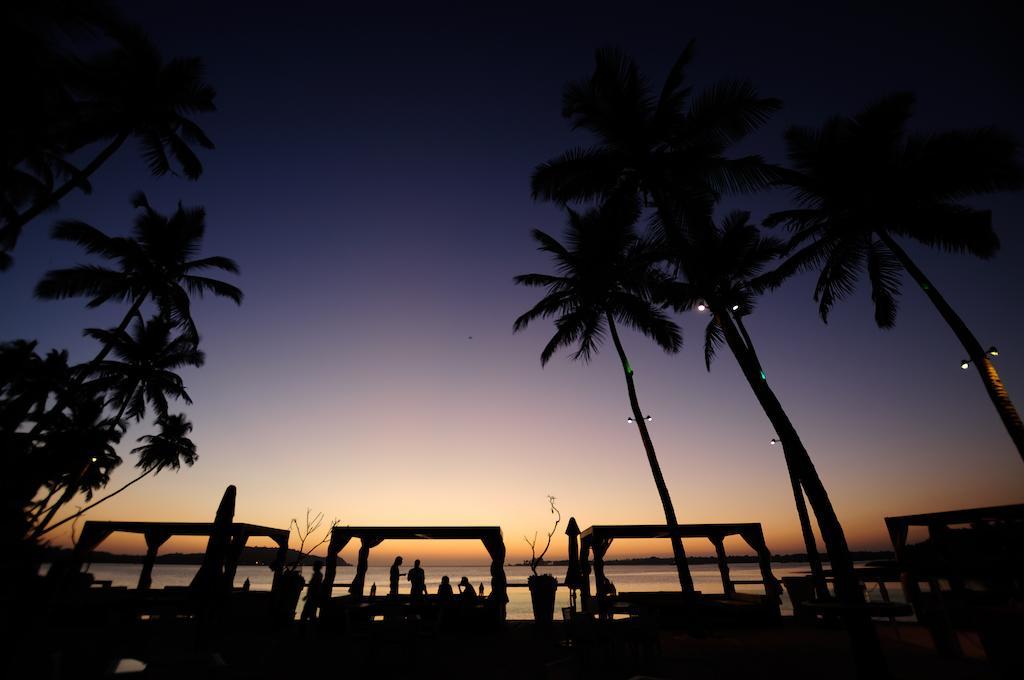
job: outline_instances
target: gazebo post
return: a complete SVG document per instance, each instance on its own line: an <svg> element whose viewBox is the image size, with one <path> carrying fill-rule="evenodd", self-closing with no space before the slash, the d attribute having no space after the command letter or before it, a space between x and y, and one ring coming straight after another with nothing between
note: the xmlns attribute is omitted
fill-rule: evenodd
<svg viewBox="0 0 1024 680"><path fill-rule="evenodd" d="M360 536L360 547L357 554L357 560L356 573L352 581L349 591L352 596L359 599L363 596L365 577L368 567L368 555L371 548L381 542L381 539L371 536Z"/></svg>
<svg viewBox="0 0 1024 680"><path fill-rule="evenodd" d="M720 573L723 586L723 591L726 597L730 598L735 595L735 587L731 580L727 557L724 547L724 538L721 536L708 537L716 549L717 562Z"/></svg>
<svg viewBox="0 0 1024 680"><path fill-rule="evenodd" d="M600 537L595 537L592 547L594 556L593 564L596 586L596 594L599 600L605 598L608 594L605 584L606 579L604 572L604 564L603 560L604 556L611 544L612 540L608 538Z"/></svg>
<svg viewBox="0 0 1024 680"><path fill-rule="evenodd" d="M754 549L758 556L758 561L766 595L766 602L778 612L781 589L771 570L771 555L764 540L763 531L760 525L751 525L739 535Z"/></svg>
<svg viewBox="0 0 1024 680"><path fill-rule="evenodd" d="M580 594L582 605L581 610L588 611L591 597L590 582L590 575L591 571L590 556L592 541L592 535L585 535L581 537L580 550L580 569L581 573Z"/></svg>
<svg viewBox="0 0 1024 680"><path fill-rule="evenodd" d="M491 582L491 599L498 604L499 620L504 621L506 617L507 589L507 580L504 570L504 563L506 555L506 550L500 529L496 532L482 537L482 541L492 561L490 566Z"/></svg>
<svg viewBox="0 0 1024 680"><path fill-rule="evenodd" d="M169 533L157 529L145 531L144 536L147 547L147 551L137 585L137 590L146 590L150 588L152 581L152 574L158 550L169 538Z"/></svg>
<svg viewBox="0 0 1024 680"><path fill-rule="evenodd" d="M248 536L244 529L238 529L232 538L225 555L224 578L226 588L230 591L232 589L239 559L241 554L248 539ZM279 576L279 573L275 571L275 577Z"/></svg>
<svg viewBox="0 0 1024 680"><path fill-rule="evenodd" d="M348 543L351 538L347 533L347 528L339 527L335 527L331 532L331 536L326 555L325 573L322 585L323 591L323 598L321 602L321 607L327 604L331 597L336 574L339 553ZM321 617L326 609L321 608Z"/></svg>
<svg viewBox="0 0 1024 680"><path fill-rule="evenodd" d="M275 557L275 577L280 577L287 559L288 549L288 543L290 535L290 532L282 536L274 536L272 537L279 548Z"/></svg>

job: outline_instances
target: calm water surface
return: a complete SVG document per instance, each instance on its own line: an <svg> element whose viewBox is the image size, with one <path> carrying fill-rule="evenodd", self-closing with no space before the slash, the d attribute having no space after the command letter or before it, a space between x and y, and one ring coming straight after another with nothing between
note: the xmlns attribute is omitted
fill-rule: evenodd
<svg viewBox="0 0 1024 680"><path fill-rule="evenodd" d="M612 566L605 566L605 571L619 592L654 591L679 591L679 586L675 568L666 566ZM477 587L483 582L486 594L490 592L490 574L487 565L455 566L435 566L424 563L428 592L435 593L442 576L448 575L453 587L465 576ZM92 564L86 569L98 580L110 580L113 586L135 587L141 568L140 564ZM189 585L198 565L157 565L153 572L153 588ZM240 587L247 578L253 591L270 591L273 572L263 566L241 566L237 569L235 586ZM722 593L722 585L717 565L694 565L690 568L696 589L704 593ZM532 619L532 613L528 588L510 587L507 613L509 619ZM366 577L367 593L370 584L376 582L379 595L387 592L389 566L370 566ZM733 580L760 580L760 572L756 564L730 564L730 575ZM807 574L807 563L776 563L771 566L776 577ZM527 567L512 566L505 569L508 582L525 584L530 571ZM351 567L338 567L336 583L350 583L356 569ZM568 590L560 587L557 592L556 607L568 606ZM763 593L763 586L744 584L735 586L738 592ZM897 583L888 587L892 601L903 601L903 592ZM790 614L793 607L784 593L781 607L783 614ZM869 599L881 600L877 586L871 583L868 590ZM565 567L555 567L550 572L563 580ZM313 569L305 567L302 573L308 582ZM335 587L335 595L346 594L348 589ZM408 593L408 582L403 579L401 592Z"/></svg>

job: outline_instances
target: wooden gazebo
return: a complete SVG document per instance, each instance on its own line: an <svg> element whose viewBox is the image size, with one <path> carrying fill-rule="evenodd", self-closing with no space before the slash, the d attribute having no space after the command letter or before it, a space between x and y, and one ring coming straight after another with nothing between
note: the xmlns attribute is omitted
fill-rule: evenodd
<svg viewBox="0 0 1024 680"><path fill-rule="evenodd" d="M84 526L73 554L72 570L77 571L95 549L114 532L123 532L144 535L147 551L137 586L139 590L149 589L152 581L152 573L159 548L173 536L214 536L219 529L216 522L142 522L120 521L87 521ZM233 581L238 559L248 539L252 537L269 537L279 546L274 568L275 576L279 576L286 560L290 530L243 523L232 523L228 525L228 542L223 564L225 582L229 584Z"/></svg>
<svg viewBox="0 0 1024 680"><path fill-rule="evenodd" d="M715 546L718 566L722 581L724 596L727 600L738 598L735 587L738 582L731 579L723 540L729 536L739 536L754 550L757 556L765 593L763 603L774 616L779 615L779 594L781 590L771 570L771 554L766 545L761 525L757 523L732 523L728 524L696 524L678 525L674 531L665 525L594 525L584 530L580 536L580 585L584 608L591 606L590 572L593 568L596 587L596 598L599 603L609 598L604 570L604 558L614 539L634 539L669 538L675 535L681 538L706 538Z"/></svg>
<svg viewBox="0 0 1024 680"><path fill-rule="evenodd" d="M354 537L360 540L355 574L349 589L354 599L362 598L368 563L368 552L386 539L468 539L481 541L491 559L490 571L491 577L491 599L497 604L502 620L505 615L505 604L507 600L507 581L504 570L506 551L500 526L493 526L359 527L337 526L332 531L326 559L324 582L324 593L330 593L335 579L339 554Z"/></svg>

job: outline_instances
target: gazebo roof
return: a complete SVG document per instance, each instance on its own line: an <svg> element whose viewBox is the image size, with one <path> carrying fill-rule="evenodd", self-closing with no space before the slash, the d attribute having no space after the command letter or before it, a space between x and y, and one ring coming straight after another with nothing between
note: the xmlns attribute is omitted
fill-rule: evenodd
<svg viewBox="0 0 1024 680"><path fill-rule="evenodd" d="M157 532L179 536L208 536L213 532L216 525L212 522L162 522L156 521L150 522L128 521L88 521L83 528L83 532L110 534L116 532L137 533L142 534ZM256 536L265 536L275 538L287 538L290 533L288 529L282 529L246 523L231 523L230 534L244 534L251 537Z"/></svg>
<svg viewBox="0 0 1024 680"><path fill-rule="evenodd" d="M593 525L582 531L581 538L595 537L614 538L667 538L673 535L672 529L666 525ZM718 524L686 524L678 525L675 532L682 538L716 537L742 534L749 531L761 532L761 525L757 523L720 523Z"/></svg>
<svg viewBox="0 0 1024 680"><path fill-rule="evenodd" d="M348 526L337 526L332 531L332 535L361 538L388 539L479 539L489 537L502 537L500 526L360 526L356 527Z"/></svg>

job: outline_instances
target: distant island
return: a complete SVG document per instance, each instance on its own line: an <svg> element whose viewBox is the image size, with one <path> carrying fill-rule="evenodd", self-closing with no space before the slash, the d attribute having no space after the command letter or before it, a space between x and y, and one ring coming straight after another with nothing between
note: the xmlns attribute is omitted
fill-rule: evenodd
<svg viewBox="0 0 1024 680"><path fill-rule="evenodd" d="M276 557L278 549L274 547L245 547L238 560L238 566L268 566ZM141 564L144 560L144 555L125 555L98 551L90 554L89 561L93 563L114 563ZM204 553L171 553L157 556L156 564L201 565L204 557ZM71 554L71 549L50 547L46 550L44 561L54 562ZM300 558L300 553L289 548L287 562L291 564ZM323 561L323 557L305 556L301 564L311 565L317 561ZM339 556L338 567L352 566Z"/></svg>
<svg viewBox="0 0 1024 680"><path fill-rule="evenodd" d="M604 565L631 566L668 565L674 564L674 558L650 556L646 557L613 559L604 561ZM851 551L851 558L855 561L871 561L896 559L893 551ZM776 563L790 563L807 562L807 554L780 554L772 555L771 562ZM688 564L717 564L717 556L687 556ZM757 555L731 555L726 559L730 563L757 563L758 559ZM568 566L568 560L546 560L538 563L538 566ZM529 566L529 561L524 561L514 566ZM822 555L823 561L827 563L827 555Z"/></svg>

